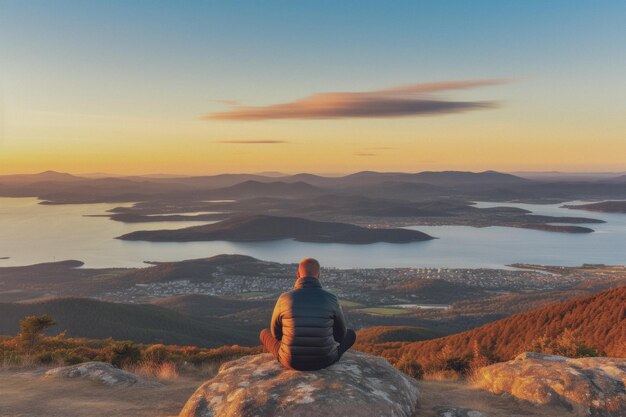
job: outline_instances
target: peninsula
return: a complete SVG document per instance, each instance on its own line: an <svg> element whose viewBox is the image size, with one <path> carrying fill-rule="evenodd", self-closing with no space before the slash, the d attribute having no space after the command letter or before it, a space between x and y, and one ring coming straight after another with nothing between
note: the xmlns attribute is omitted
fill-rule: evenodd
<svg viewBox="0 0 626 417"><path fill-rule="evenodd" d="M622 200L617 201L608 201L593 203L577 205L563 205L562 207L564 208L580 210L611 213L626 213L626 201Z"/></svg>

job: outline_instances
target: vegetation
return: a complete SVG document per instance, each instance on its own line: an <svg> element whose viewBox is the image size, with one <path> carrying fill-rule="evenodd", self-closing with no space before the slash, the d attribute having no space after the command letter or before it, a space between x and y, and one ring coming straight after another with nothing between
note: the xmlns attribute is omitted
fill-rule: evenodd
<svg viewBox="0 0 626 417"><path fill-rule="evenodd" d="M44 330L56 324L53 318L46 314L39 316L28 316L22 319L19 324L20 328L18 336L19 345L24 351L31 352L36 348L43 336Z"/></svg>
<svg viewBox="0 0 626 417"><path fill-rule="evenodd" d="M176 375L179 369L187 368L191 366L215 368L224 362L246 355L260 353L260 347L223 346L211 349L192 346L181 346L157 344L149 345L126 341L115 340L110 338L104 339L66 338L64 333L53 336L45 336L42 331L54 322L49 315L25 317L20 323L23 331L15 337L0 337L0 365L7 367L17 367L40 364L59 365L70 365L90 361L104 361L119 367L133 370L145 374Z"/></svg>
<svg viewBox="0 0 626 417"><path fill-rule="evenodd" d="M414 342L393 341L378 343L370 343L358 340L356 347L360 350L385 357L398 367L407 367L406 363L418 362L422 368L425 376L441 374L469 376L474 369L499 361L506 361L525 351L532 351L576 357L604 355L626 358L626 285L595 294L570 301L551 305L494 322L469 331L436 339Z"/></svg>
<svg viewBox="0 0 626 417"><path fill-rule="evenodd" d="M368 308L364 308L356 310L357 312L361 312L363 313L379 315L388 316L405 314L408 313L406 309L397 308L379 307L370 307Z"/></svg>
<svg viewBox="0 0 626 417"><path fill-rule="evenodd" d="M622 286L570 301L558 303L500 320L469 331L435 339L428 339L437 335L422 328L408 326L376 327L359 331L356 349L384 357L400 370L416 378L447 378L470 377L476 370L495 362L508 360L525 351L530 351L574 357L605 355L619 357L626 357L626 287ZM30 364L73 364L88 361L104 361L145 374L156 374L174 378L179 369L190 366L215 368L223 362L245 355L260 353L261 347L224 346L212 349L193 346L151 345L109 338L98 340L66 337L65 332L55 336L45 336L44 331L55 325L55 320L49 315L30 316L20 320L20 331L16 336L0 338L0 363L6 366Z"/></svg>
<svg viewBox="0 0 626 417"><path fill-rule="evenodd" d="M357 333L357 338L360 343L373 343L396 342L409 342L426 340L442 336L442 334L430 329L420 327L406 326L376 326L360 330Z"/></svg>
<svg viewBox="0 0 626 417"><path fill-rule="evenodd" d="M578 334L580 333L569 329L565 329L562 333L555 338L545 335L534 340L531 344L529 351L544 353L554 355L559 355L569 357L591 357L600 356L597 350L588 346Z"/></svg>

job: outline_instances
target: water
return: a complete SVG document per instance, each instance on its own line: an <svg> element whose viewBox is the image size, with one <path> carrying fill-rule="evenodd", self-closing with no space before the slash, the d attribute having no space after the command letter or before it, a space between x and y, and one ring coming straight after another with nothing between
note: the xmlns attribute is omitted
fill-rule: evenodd
<svg viewBox="0 0 626 417"><path fill-rule="evenodd" d="M215 242L167 243L121 241L113 238L135 230L170 229L209 223L205 222L166 222L126 224L112 221L105 217L85 217L84 215L105 214L107 210L121 204L59 205L39 205L36 198L0 198L0 257L11 257L0 261L0 266L11 266L74 259L84 261L87 267L132 267L145 266L144 261L174 261L212 256L225 253L250 255L260 259L292 263L306 256L317 257L324 265L344 268L359 267L425 267L498 268L513 263L533 263L557 265L579 265L583 263L626 264L626 215L588 212L558 208L561 204L555 205L479 203L477 207L508 206L524 208L539 214L592 217L608 223L588 225L597 232L589 234L567 234L503 227L476 228L467 226L422 226L410 227L440 238L432 241L404 244L380 244L360 245L301 243L288 240L250 243Z"/></svg>

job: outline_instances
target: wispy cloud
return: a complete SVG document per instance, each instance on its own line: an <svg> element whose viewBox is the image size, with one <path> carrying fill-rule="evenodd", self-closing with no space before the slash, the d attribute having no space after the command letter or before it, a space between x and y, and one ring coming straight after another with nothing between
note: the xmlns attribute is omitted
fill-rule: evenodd
<svg viewBox="0 0 626 417"><path fill-rule="evenodd" d="M359 152L354 154L355 156L366 157L370 157L377 156L377 154L375 153Z"/></svg>
<svg viewBox="0 0 626 417"><path fill-rule="evenodd" d="M384 118L458 113L468 111L494 108L498 105L491 101L454 101L438 98L433 94L445 91L467 89L502 84L512 81L508 79L483 79L473 80L447 81L409 85L366 92L332 92L315 94L305 98L291 102L264 106L231 105L232 110L205 115L204 119L231 120L244 120L248 121L276 119L327 119L350 118Z"/></svg>
<svg viewBox="0 0 626 417"><path fill-rule="evenodd" d="M277 144L288 143L287 141L279 140L222 140L217 142L219 143L232 144Z"/></svg>

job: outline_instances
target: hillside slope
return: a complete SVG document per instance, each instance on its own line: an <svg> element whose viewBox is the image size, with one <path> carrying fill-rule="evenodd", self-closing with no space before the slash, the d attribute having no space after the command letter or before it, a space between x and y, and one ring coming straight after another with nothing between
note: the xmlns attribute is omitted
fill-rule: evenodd
<svg viewBox="0 0 626 417"><path fill-rule="evenodd" d="M607 356L626 357L626 285L566 302L559 303L516 315L484 325L475 329L441 338L404 344L400 346L392 346L388 344L378 344L360 345L361 349L380 354L391 359L409 358L425 364L436 361L444 347L451 357L463 358L471 355L474 341L482 348L487 349L499 361L509 360L529 347L534 340L545 335L556 337L566 329L574 330L580 338L589 346L595 348Z"/></svg>
<svg viewBox="0 0 626 417"><path fill-rule="evenodd" d="M169 309L153 305L112 303L83 298L65 298L33 303L0 303L0 334L13 335L17 333L19 320L28 315L50 314L58 324L51 329L51 333L66 331L68 337L81 337L101 339L110 337L144 343L160 343L182 345L193 345L205 347L214 347L233 344L248 345L258 345L257 332L242 325L233 328L232 323L216 318L203 320L178 313Z"/></svg>

